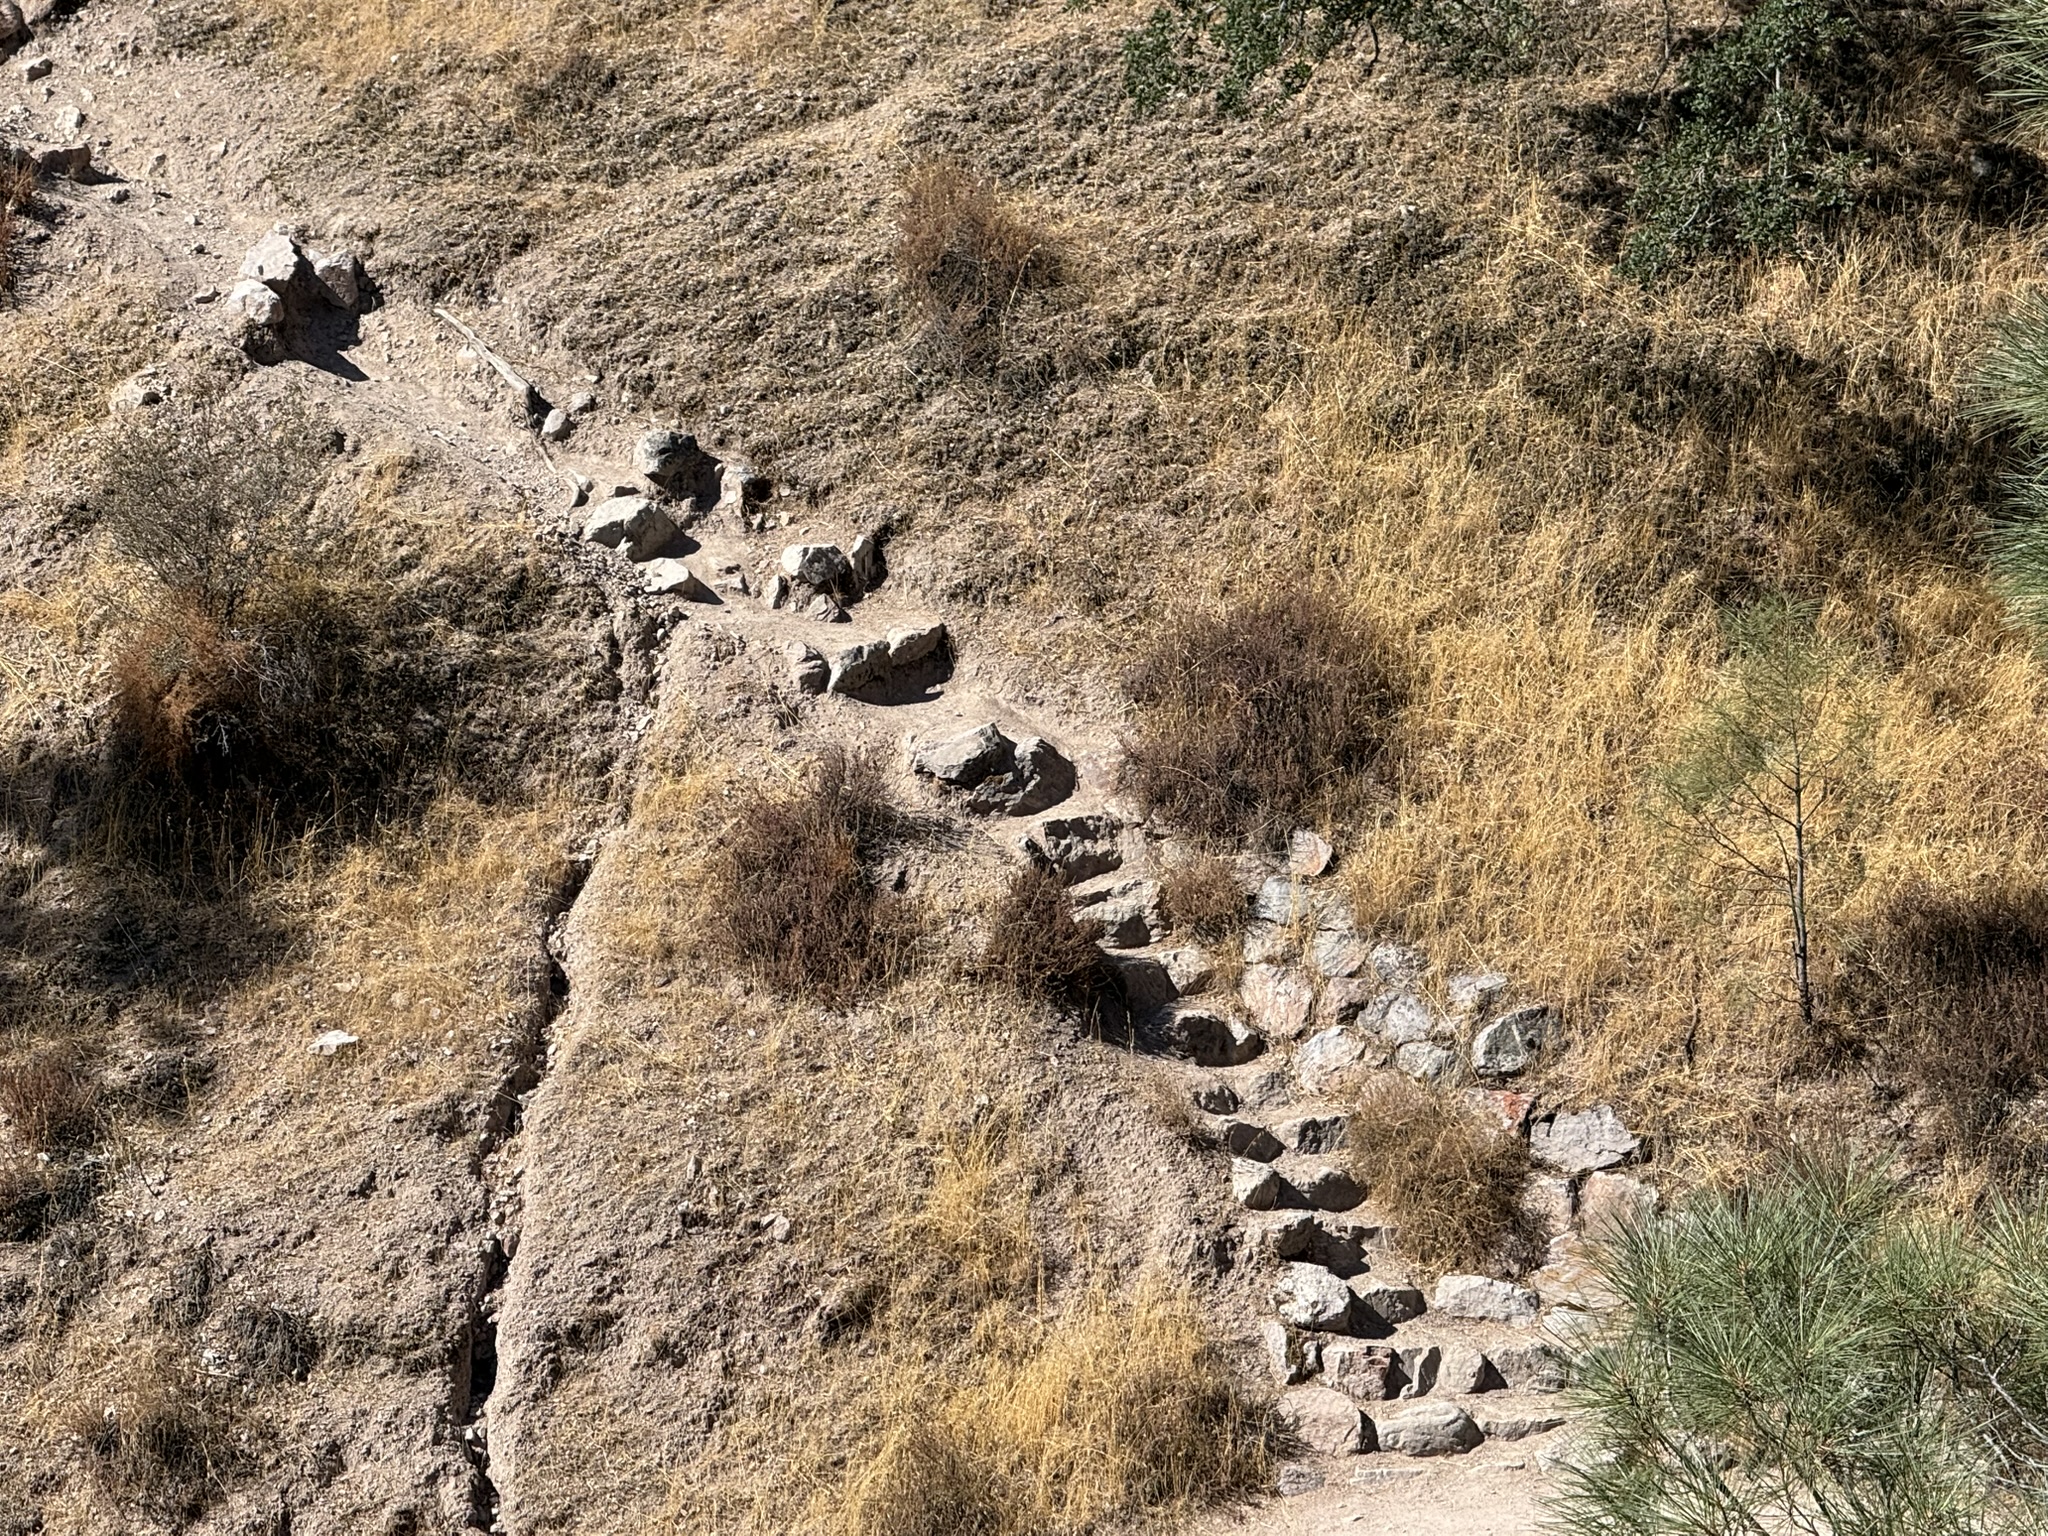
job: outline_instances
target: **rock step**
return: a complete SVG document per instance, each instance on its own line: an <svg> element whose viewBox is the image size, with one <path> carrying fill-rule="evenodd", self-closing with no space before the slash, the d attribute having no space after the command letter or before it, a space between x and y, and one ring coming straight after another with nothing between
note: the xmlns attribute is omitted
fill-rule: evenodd
<svg viewBox="0 0 2048 1536"><path fill-rule="evenodd" d="M1283 1392L1275 1406L1280 1420L1297 1442L1297 1449L1313 1455L1335 1457L1381 1452L1416 1457L1463 1455L1490 1441L1516 1441L1550 1433L1571 1424L1574 1415L1554 1400L1507 1396L1435 1399L1364 1405L1331 1388L1310 1384Z"/></svg>

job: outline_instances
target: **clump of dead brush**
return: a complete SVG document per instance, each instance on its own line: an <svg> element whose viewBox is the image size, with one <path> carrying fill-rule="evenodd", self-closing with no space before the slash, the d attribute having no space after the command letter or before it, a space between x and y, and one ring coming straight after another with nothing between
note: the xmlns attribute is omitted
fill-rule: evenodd
<svg viewBox="0 0 2048 1536"><path fill-rule="evenodd" d="M1176 933L1212 943L1228 940L1240 933L1249 920L1249 903L1231 861L1209 853L1196 853L1168 867L1161 881L1161 902L1164 914Z"/></svg>
<svg viewBox="0 0 2048 1536"><path fill-rule="evenodd" d="M780 993L814 993L836 1003L909 972L918 935L910 903L879 880L876 866L884 850L904 834L909 824L889 798L878 759L836 748L822 756L793 790L754 792L741 803L707 874L707 944L714 957L743 968Z"/></svg>
<svg viewBox="0 0 2048 1536"><path fill-rule="evenodd" d="M32 1151L51 1152L91 1142L99 1129L101 1105L97 1082L72 1048L47 1044L0 1068L0 1112L4 1112L17 1137Z"/></svg>
<svg viewBox="0 0 2048 1536"><path fill-rule="evenodd" d="M177 1526L198 1516L249 1460L233 1404L187 1358L167 1348L134 1362L112 1400L80 1403L72 1427L86 1447L99 1480L115 1498Z"/></svg>
<svg viewBox="0 0 2048 1536"><path fill-rule="evenodd" d="M17 274L14 251L21 211L31 206L36 186L36 172L33 163L25 157L0 154L0 296L12 292Z"/></svg>
<svg viewBox="0 0 2048 1536"><path fill-rule="evenodd" d="M1012 875L989 918L988 936L979 955L978 974L1022 996L1041 999L1078 1015L1094 1027L1110 1027L1123 1019L1123 994L1116 974L1099 946L1100 926L1075 918L1064 886L1054 874L1036 866L1024 866Z"/></svg>
<svg viewBox="0 0 2048 1536"><path fill-rule="evenodd" d="M1126 745L1125 785L1145 806L1184 828L1208 836L1233 837L1310 818L1385 757L1398 690L1386 650L1366 622L1329 597L1260 596L1228 608L1182 614L1161 626L1125 676L1125 690L1137 712L1136 730Z"/></svg>
<svg viewBox="0 0 2048 1536"><path fill-rule="evenodd" d="M1352 1160L1376 1207L1395 1225L1402 1249L1422 1267L1439 1272L1522 1272L1539 1258L1543 1240L1522 1205L1531 1164L1526 1146L1516 1137L1490 1127L1446 1093L1395 1074L1376 1079L1364 1092L1351 1119Z"/></svg>
<svg viewBox="0 0 2048 1536"><path fill-rule="evenodd" d="M1060 277L1059 257L1040 229L1013 212L988 183L954 162L930 161L913 168L903 181L895 253L897 272L912 306L964 362L986 361L995 350L1003 323L1025 291L1052 286Z"/></svg>

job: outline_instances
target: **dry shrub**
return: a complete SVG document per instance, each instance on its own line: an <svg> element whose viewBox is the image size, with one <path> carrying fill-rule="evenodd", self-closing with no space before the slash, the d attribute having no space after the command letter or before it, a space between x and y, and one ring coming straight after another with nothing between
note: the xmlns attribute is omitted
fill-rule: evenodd
<svg viewBox="0 0 2048 1536"><path fill-rule="evenodd" d="M717 957L745 968L781 993L813 993L835 1002L907 974L917 935L909 903L876 880L875 862L907 825L889 799L878 758L834 748L816 762L794 791L755 791L742 803L719 843L705 889L708 946Z"/></svg>
<svg viewBox="0 0 2048 1536"><path fill-rule="evenodd" d="M1125 690L1136 708L1136 731L1126 746L1125 785L1147 807L1190 831L1219 838L1281 828L1325 814L1359 778L1377 767L1385 754L1398 693L1388 659L1371 627L1328 595L1260 595L1229 608L1181 614L1158 629L1125 678Z"/></svg>
<svg viewBox="0 0 2048 1536"><path fill-rule="evenodd" d="M1919 1091L1945 1120L1947 1134L1967 1151L1982 1152L2004 1127L2014 1104L2048 1087L2048 894L2028 885L1957 894L1917 882L1893 895L1857 934L1846 988L1865 1030L1876 1037L1890 1069Z"/></svg>
<svg viewBox="0 0 2048 1536"><path fill-rule="evenodd" d="M36 173L33 164L24 157L0 156L0 296L12 291L16 275L13 251L20 211L31 204L36 186Z"/></svg>
<svg viewBox="0 0 2048 1536"><path fill-rule="evenodd" d="M921 163L908 174L903 185L895 256L898 273L913 306L944 334L970 352L983 345L986 333L999 329L1023 292L1057 282L1059 270L1055 251L1045 242L1043 230L1011 212L988 183L948 160Z"/></svg>
<svg viewBox="0 0 2048 1536"><path fill-rule="evenodd" d="M1518 1273L1535 1263L1544 1242L1522 1207L1530 1165L1528 1150L1519 1138L1485 1124L1450 1095L1395 1074L1376 1079L1361 1096L1351 1120L1352 1160L1377 1209L1395 1225L1402 1249L1420 1265L1435 1272Z"/></svg>
<svg viewBox="0 0 2048 1536"><path fill-rule="evenodd" d="M911 1369L885 1396L885 1426L879 1446L812 1528L848 1536L1067 1536L1141 1514L1169 1515L1263 1487L1268 1473L1263 1412L1243 1396L1230 1371L1207 1344L1191 1308L1180 1298L1150 1289L1127 1301L1095 1293L1077 1303L1072 1314L998 1340L988 1362L964 1385Z"/></svg>
<svg viewBox="0 0 2048 1536"><path fill-rule="evenodd" d="M48 1152L91 1142L100 1127L99 1085L72 1049L60 1046L45 1046L0 1069L0 1107L14 1127L16 1136L33 1151Z"/></svg>
<svg viewBox="0 0 2048 1536"><path fill-rule="evenodd" d="M160 313L160 296L153 291L111 286L82 292L55 311L12 312L0 332L0 469L9 481L19 479L25 454L71 428L104 418L110 386L148 361L163 345L155 329Z"/></svg>
<svg viewBox="0 0 2048 1536"><path fill-rule="evenodd" d="M1211 943L1225 942L1240 933L1249 920L1249 904L1232 861L1211 854L1199 852L1168 867L1161 882L1161 905L1175 932Z"/></svg>
<svg viewBox="0 0 2048 1536"><path fill-rule="evenodd" d="M979 958L979 974L1023 996L1044 999L1099 1026L1116 1023L1122 1012L1122 992L1116 973L1098 945L1099 929L1074 917L1065 888L1054 874L1033 865L1016 869L989 918L988 934Z"/></svg>
<svg viewBox="0 0 2048 1536"><path fill-rule="evenodd" d="M79 1402L72 1427L88 1449L98 1477L116 1498L176 1525L198 1516L249 1459L232 1405L190 1361L166 1349L132 1364L112 1396Z"/></svg>

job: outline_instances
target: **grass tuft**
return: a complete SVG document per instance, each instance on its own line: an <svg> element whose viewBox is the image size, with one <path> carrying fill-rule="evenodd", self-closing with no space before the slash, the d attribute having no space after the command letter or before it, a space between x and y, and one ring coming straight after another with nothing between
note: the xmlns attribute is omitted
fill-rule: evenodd
<svg viewBox="0 0 2048 1536"><path fill-rule="evenodd" d="M97 1083L73 1050L62 1046L42 1046L16 1062L0 1067L0 1106L20 1140L33 1151L50 1152L91 1142L100 1127L100 1103Z"/></svg>
<svg viewBox="0 0 2048 1536"><path fill-rule="evenodd" d="M895 257L898 274L911 303L964 362L985 361L1011 311L1025 291L1051 286L1060 279L1058 252L1047 241L1043 230L1011 210L989 183L951 161L933 161L912 169L902 186Z"/></svg>
<svg viewBox="0 0 2048 1536"><path fill-rule="evenodd" d="M1074 917L1065 889L1056 875L1035 866L1020 867L1011 877L989 919L988 935L979 957L979 974L1022 996L1043 999L1099 1025L1111 1023L1121 1010L1121 989L1114 971L1098 945L1099 929Z"/></svg>

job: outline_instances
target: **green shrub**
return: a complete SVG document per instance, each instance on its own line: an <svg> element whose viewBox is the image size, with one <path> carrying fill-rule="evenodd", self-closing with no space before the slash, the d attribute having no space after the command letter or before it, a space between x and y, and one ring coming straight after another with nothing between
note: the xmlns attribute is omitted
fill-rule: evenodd
<svg viewBox="0 0 2048 1536"><path fill-rule="evenodd" d="M1675 105L1675 124L1641 171L1628 211L1636 226L1624 243L1621 270L1644 280L1706 255L1743 249L1769 253L1790 248L1805 228L1850 205L1856 157L1830 149L1823 132L1823 107L1814 85L1815 76L1851 27L1834 0L1763 0L1756 10L1685 65Z"/></svg>
<svg viewBox="0 0 2048 1536"><path fill-rule="evenodd" d="M2020 298L1998 328L1995 339L1978 366L1970 412L1982 426L2010 437L2019 462L2003 478L1998 505L1986 541L1986 559L2015 619L2048 637L2048 299L2031 293Z"/></svg>
<svg viewBox="0 0 2048 1536"><path fill-rule="evenodd" d="M1600 1265L1622 1302L1616 1321L1579 1364L1576 1392L1585 1418L1553 1502L1554 1529L1575 1536L1675 1536L1679 1533L1829 1532L1831 1536L1944 1536L2041 1529L2048 1512L2042 1457L2048 1394L2048 1211L1999 1207L1977 1223L1911 1208L1890 1181L1841 1157L1788 1159L1742 1191L1698 1195L1676 1213L1622 1231L1606 1249Z"/></svg>

